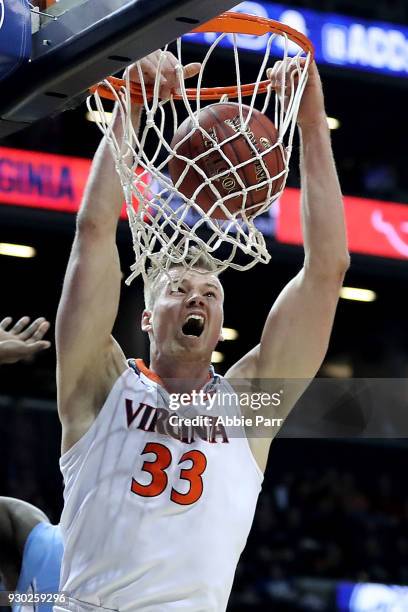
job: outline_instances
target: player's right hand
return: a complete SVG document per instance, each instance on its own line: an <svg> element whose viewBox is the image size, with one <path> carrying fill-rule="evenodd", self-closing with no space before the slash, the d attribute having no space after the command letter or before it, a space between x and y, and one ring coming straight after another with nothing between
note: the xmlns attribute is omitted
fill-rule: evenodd
<svg viewBox="0 0 408 612"><path fill-rule="evenodd" d="M315 61L311 61L308 68L308 76L305 88L302 97L297 118L297 122L300 127L306 127L321 124L327 125L322 85L318 70ZM285 89L283 97L284 108L287 109L292 93L292 88L297 86L299 75L299 70L296 61L292 58L288 58L283 61L277 61L272 68L267 69L267 76L270 80L273 88L279 96L282 92L283 83L285 83ZM300 58L299 63L303 69L305 62L305 58Z"/></svg>
<svg viewBox="0 0 408 612"><path fill-rule="evenodd" d="M179 64L178 60L171 52L167 51L158 50L145 57L138 62L146 85L154 85L160 67L160 82L159 97L162 99L168 99L172 93L180 89L180 78L190 78L198 74L202 65L196 62L188 64L184 67ZM130 67L130 80L140 83L140 74L136 63Z"/></svg>

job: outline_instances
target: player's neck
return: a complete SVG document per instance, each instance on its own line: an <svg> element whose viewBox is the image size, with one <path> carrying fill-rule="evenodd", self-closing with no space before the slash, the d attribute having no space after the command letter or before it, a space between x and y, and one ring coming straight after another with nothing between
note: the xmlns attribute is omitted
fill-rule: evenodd
<svg viewBox="0 0 408 612"><path fill-rule="evenodd" d="M207 361L175 360L166 356L151 355L150 360L150 370L157 374L163 382L167 390L171 393L189 393L194 390L198 390L202 388L208 380L209 374L209 364Z"/></svg>

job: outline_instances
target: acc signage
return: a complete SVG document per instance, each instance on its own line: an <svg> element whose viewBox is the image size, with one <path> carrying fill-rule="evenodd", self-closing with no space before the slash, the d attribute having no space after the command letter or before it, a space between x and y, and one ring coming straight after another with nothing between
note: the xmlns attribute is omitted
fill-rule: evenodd
<svg viewBox="0 0 408 612"><path fill-rule="evenodd" d="M346 196L344 200L349 248L351 252L382 257L408 260L408 205L369 199ZM276 223L276 232L275 236L278 241L289 244L302 244L302 235L299 208L300 195L299 190L287 188L278 204L278 212L275 217Z"/></svg>
<svg viewBox="0 0 408 612"><path fill-rule="evenodd" d="M289 9L281 4L262 2L245 1L235 7L233 11L249 13L263 17L267 17L285 23L307 35L311 40L315 48L315 56L318 63L401 77L408 77L408 28L398 25L348 17L337 14L320 12L303 9ZM240 48L250 51L264 53L267 37L237 35L237 43ZM215 40L217 35L208 33L206 34L189 34L184 38L189 41L210 44ZM282 44L278 36L272 45L271 54L281 54ZM232 35L227 35L220 44L231 47Z"/></svg>
<svg viewBox="0 0 408 612"><path fill-rule="evenodd" d="M62 212L76 213L79 208L91 164L90 160L86 159L21 150L0 147L0 203L17 206L40 208ZM122 218L127 218L125 210L122 210Z"/></svg>

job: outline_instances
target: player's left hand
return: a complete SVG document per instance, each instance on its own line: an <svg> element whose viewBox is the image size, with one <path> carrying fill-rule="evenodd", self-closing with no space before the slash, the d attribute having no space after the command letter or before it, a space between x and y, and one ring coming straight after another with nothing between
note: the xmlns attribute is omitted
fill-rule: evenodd
<svg viewBox="0 0 408 612"><path fill-rule="evenodd" d="M297 119L298 126L302 128L309 126L317 125L322 123L327 124L322 85L319 73L315 61L311 61L308 70L308 78L302 98ZM286 61L279 61L271 68L267 69L267 76L271 81L272 87L278 94L281 90L282 84L284 73L285 75L285 88L284 105L286 110L288 105L293 85L297 86L298 76L298 72L295 62L288 58ZM299 64L304 65L306 59L301 59Z"/></svg>
<svg viewBox="0 0 408 612"><path fill-rule="evenodd" d="M171 52L158 50L152 53L140 60L140 65L144 80L146 85L154 85L157 75L160 74L160 82L159 97L164 100L169 98L172 92L179 90L180 86L177 68L179 64L178 60ZM201 67L200 63L194 62L183 67L183 79L190 78L198 74ZM140 76L136 65L130 66L130 79L136 83L140 83Z"/></svg>
<svg viewBox="0 0 408 612"><path fill-rule="evenodd" d="M11 329L8 329L12 323L12 317L7 317L0 321L0 364L8 364L15 363L21 360L27 361L32 359L36 354L50 347L51 343L42 339L48 330L51 324L42 317L36 319L30 324L30 318L26 316L18 320Z"/></svg>

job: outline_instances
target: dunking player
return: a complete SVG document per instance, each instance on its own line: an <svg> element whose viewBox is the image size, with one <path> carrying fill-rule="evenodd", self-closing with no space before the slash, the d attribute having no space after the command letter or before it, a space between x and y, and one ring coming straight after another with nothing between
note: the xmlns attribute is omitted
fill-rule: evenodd
<svg viewBox="0 0 408 612"><path fill-rule="evenodd" d="M56 593L58 589L62 551L62 538L59 526L51 525L47 516L38 508L24 501L8 497L0 497L0 578L7 590L22 593ZM0 323L0 364L9 364L33 358L36 354L50 347L50 341L42 340L49 327L49 323L42 317L36 319L30 324L30 317L22 317L11 328L12 318L7 316ZM33 610L40 612L49 611L51 605L21 606L16 600L12 607L14 612Z"/></svg>
<svg viewBox="0 0 408 612"><path fill-rule="evenodd" d="M204 612L225 610L236 566L251 526L271 440L221 436L210 442L200 437L191 442L164 433L162 413L169 409L169 393L189 393L197 389L230 389L228 378L314 378L326 352L341 284L349 262L340 189L332 155L320 79L316 66L312 64L298 119L301 136L302 205L305 257L303 269L287 286L271 309L259 344L231 368L224 379L215 376L210 366L211 354L220 337L223 319L223 287L202 261L182 279L178 267L170 270L173 283L164 275L153 275L145 291L146 308L142 317L142 328L150 338L150 368L137 359L129 365L111 334L118 307L121 277L115 234L123 197L106 142L102 142L95 156L80 213L58 313L57 332L59 409L63 430L61 467L65 482L65 505L61 521L66 545L59 588L71 594L70 604L55 610L108 610L156 612L183 610ZM165 98L177 85L174 57L167 53L160 95ZM154 54L141 61L145 78L153 83L159 55ZM284 67L275 66L268 76L276 88ZM185 67L187 77L198 71L195 65ZM187 406L181 415L194 415ZM135 109L135 122L139 121L140 109Z"/></svg>

